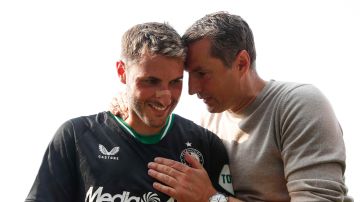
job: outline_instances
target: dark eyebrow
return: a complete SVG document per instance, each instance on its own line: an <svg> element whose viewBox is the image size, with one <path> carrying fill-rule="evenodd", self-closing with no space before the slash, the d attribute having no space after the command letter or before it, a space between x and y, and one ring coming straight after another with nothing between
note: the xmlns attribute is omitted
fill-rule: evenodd
<svg viewBox="0 0 360 202"><path fill-rule="evenodd" d="M149 77L145 77L145 79L150 79L160 81L160 79L156 77L150 76Z"/></svg>
<svg viewBox="0 0 360 202"><path fill-rule="evenodd" d="M157 83L162 81L159 79L159 78L151 76L144 76L146 77L138 78L137 81L141 82L148 81L152 82L156 82Z"/></svg>
<svg viewBox="0 0 360 202"><path fill-rule="evenodd" d="M152 80L157 82L161 82L161 79L157 78L158 77L148 76L150 77L146 77L141 80ZM183 79L183 75L181 76L180 76L172 80L172 81L179 80Z"/></svg>
<svg viewBox="0 0 360 202"><path fill-rule="evenodd" d="M204 71L205 68L201 66L197 66L191 70L193 71L191 72L195 72ZM188 72L189 72L189 71L188 70Z"/></svg>

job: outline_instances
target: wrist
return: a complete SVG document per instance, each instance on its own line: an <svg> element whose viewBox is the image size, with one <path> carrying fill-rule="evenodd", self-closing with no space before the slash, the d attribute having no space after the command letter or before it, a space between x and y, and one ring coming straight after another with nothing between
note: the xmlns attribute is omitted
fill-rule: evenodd
<svg viewBox="0 0 360 202"><path fill-rule="evenodd" d="M215 193L211 196L210 196L208 201L211 202L229 202L229 197L226 195L222 193L218 192Z"/></svg>
<svg viewBox="0 0 360 202"><path fill-rule="evenodd" d="M219 192L214 188L211 186L210 190L207 191L207 196L206 194L207 199L208 199L217 193Z"/></svg>

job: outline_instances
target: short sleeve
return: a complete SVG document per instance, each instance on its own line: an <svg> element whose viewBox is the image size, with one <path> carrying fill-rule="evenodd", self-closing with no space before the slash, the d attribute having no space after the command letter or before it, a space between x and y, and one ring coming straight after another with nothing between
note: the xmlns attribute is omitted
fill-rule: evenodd
<svg viewBox="0 0 360 202"><path fill-rule="evenodd" d="M63 124L57 131L47 148L34 183L25 201L28 202L53 202L74 201L74 194L76 191L76 187L75 160L76 156L75 151L76 150L75 146L73 124L69 121Z"/></svg>

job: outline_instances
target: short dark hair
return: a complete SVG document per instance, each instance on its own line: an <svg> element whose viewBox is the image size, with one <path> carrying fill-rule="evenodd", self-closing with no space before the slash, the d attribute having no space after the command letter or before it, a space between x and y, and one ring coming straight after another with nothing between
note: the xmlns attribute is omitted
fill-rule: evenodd
<svg viewBox="0 0 360 202"><path fill-rule="evenodd" d="M208 37L211 41L211 55L220 59L221 59L226 66L230 67L236 56L241 50L246 50L250 57L251 68L255 68L256 53L253 34L248 24L239 16L227 13L227 12L222 11L220 12L216 12L205 16L197 21L190 27L186 31L182 37L183 41L186 46L194 42Z"/></svg>

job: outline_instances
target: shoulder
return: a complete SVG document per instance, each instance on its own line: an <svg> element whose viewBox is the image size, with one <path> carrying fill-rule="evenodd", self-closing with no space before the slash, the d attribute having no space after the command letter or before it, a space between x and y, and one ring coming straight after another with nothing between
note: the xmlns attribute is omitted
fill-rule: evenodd
<svg viewBox="0 0 360 202"><path fill-rule="evenodd" d="M105 123L109 118L110 120L110 116L109 112L98 112L100 113L90 115L77 117L69 120L68 122L69 122L77 129L79 129L84 128L84 129L93 127L96 125L101 125Z"/></svg>
<svg viewBox="0 0 360 202"><path fill-rule="evenodd" d="M309 133L310 129L312 134L316 131L317 134L322 133L325 137L329 137L330 133L338 134L342 134L341 128L337 119L334 111L329 101L326 97L318 88L313 85L309 84L299 84L295 85L286 92L281 100L279 119L285 128L291 127L291 131L295 132L297 134L306 134L304 129ZM309 138L314 138L313 136L309 136ZM317 137L321 137L321 135L317 135Z"/></svg>
<svg viewBox="0 0 360 202"><path fill-rule="evenodd" d="M84 125L86 126L90 126L93 124L101 124L105 122L109 117L109 113L107 112L98 112L100 113L90 115L82 116L74 118L71 119L66 122L69 122L73 124L73 125L80 126Z"/></svg>
<svg viewBox="0 0 360 202"><path fill-rule="evenodd" d="M283 103L285 106L294 107L300 107L300 106L308 108L320 108L325 106L330 107L330 104L328 100L322 92L315 86L311 84L286 83L284 84L286 90L284 90L282 98Z"/></svg>
<svg viewBox="0 0 360 202"><path fill-rule="evenodd" d="M272 94L274 93L278 95L287 96L300 96L305 95L311 93L316 93L320 92L314 85L310 84L302 83L288 82L274 81L270 81L268 84L266 92Z"/></svg>
<svg viewBox="0 0 360 202"><path fill-rule="evenodd" d="M290 97L304 97L305 95L305 98L323 98L324 96L320 90L315 86L311 84L304 84L292 83L288 83L288 87L287 96Z"/></svg>
<svg viewBox="0 0 360 202"><path fill-rule="evenodd" d="M104 124L109 117L108 113L106 112L99 112L101 113L84 116L82 116L70 119L64 122L58 129L56 133L56 136L78 136L86 132L86 131L98 126Z"/></svg>
<svg viewBox="0 0 360 202"><path fill-rule="evenodd" d="M283 106L303 104L308 104L312 105L321 102L321 103L328 102L326 98L322 92L318 88L311 84L301 83L276 81L272 80L266 86L262 96L266 97L267 100L276 100L282 104Z"/></svg>

